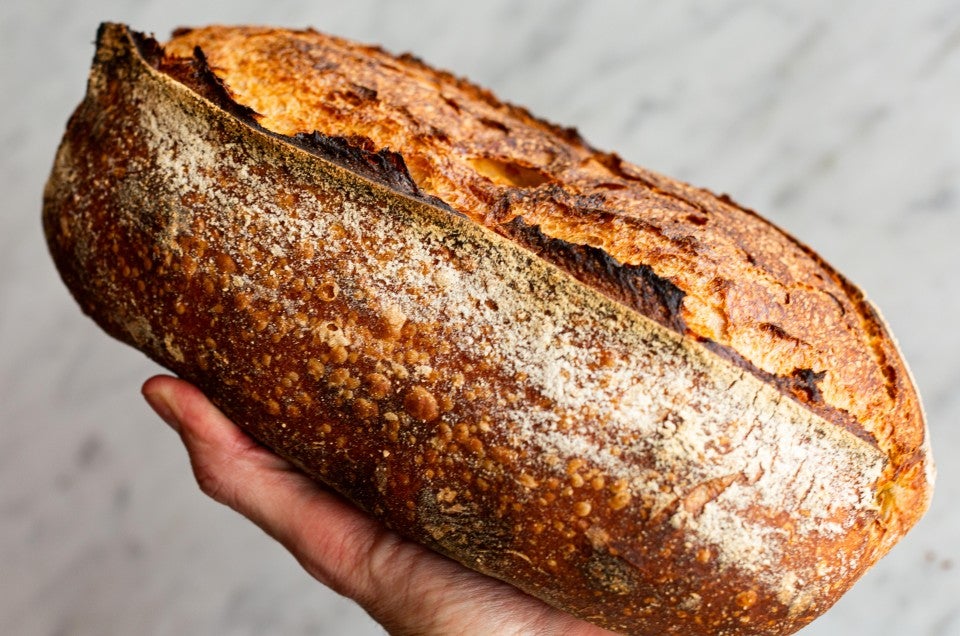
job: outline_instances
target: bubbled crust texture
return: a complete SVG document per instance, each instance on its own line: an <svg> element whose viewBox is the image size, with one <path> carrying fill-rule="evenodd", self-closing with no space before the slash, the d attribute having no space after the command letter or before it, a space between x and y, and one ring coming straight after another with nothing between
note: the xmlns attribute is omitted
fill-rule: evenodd
<svg viewBox="0 0 960 636"><path fill-rule="evenodd" d="M145 62L124 26L104 26L86 98L71 120L45 194L44 221L50 247L63 278L86 312L107 330L195 383L252 435L404 534L588 620L628 634L780 634L793 632L827 608L876 560L899 530L884 508L892 461L873 441L825 420L752 370L671 329L576 281L541 257L415 195L402 195L344 170L211 104ZM262 33L268 40L312 57L325 40L316 34ZM439 76L457 98L527 117L446 76ZM411 60L385 61L416 76L430 72ZM442 188L427 189L422 171L410 168L423 190L447 200ZM474 217L475 209L460 203L457 209ZM569 135L570 152L584 148ZM156 47L140 39L154 60Z"/></svg>
<svg viewBox="0 0 960 636"><path fill-rule="evenodd" d="M554 127L468 83L407 56L397 58L379 49L312 32L213 27L180 32L166 47L169 53L189 58L198 46L238 102L255 110L263 127L287 135L312 132L368 138L375 147L400 151L418 187L478 222L531 248L584 281L683 334L696 337L824 417L877 444L889 457L878 537L888 548L927 509L932 473L921 407L908 371L882 321L862 293L805 246L760 217L730 201L589 148L573 130ZM677 292L679 307L652 307L647 298L662 294L663 281ZM638 267L662 284L630 295L623 290L644 287L651 277L630 276Z"/></svg>

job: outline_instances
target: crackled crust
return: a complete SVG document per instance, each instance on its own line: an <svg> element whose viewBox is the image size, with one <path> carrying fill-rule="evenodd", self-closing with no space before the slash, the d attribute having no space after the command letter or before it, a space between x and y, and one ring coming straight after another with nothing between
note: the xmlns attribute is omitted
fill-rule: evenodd
<svg viewBox="0 0 960 636"><path fill-rule="evenodd" d="M597 624L629 633L791 633L829 607L919 516L929 496L922 418L906 372L882 325L856 291L805 248L731 203L628 166L466 84L414 62L318 35L259 30L181 32L167 50L119 25L104 25L86 98L71 120L45 194L44 221L52 256L78 302L102 327L197 384L249 433L406 535ZM725 327L704 336L696 280L682 258L710 259L735 244L751 256L759 289L821 282L859 323L845 323L867 349L850 370L814 365L801 368L798 381L778 382L778 364L733 340L737 293L726 291ZM381 104L385 135L401 135L405 144L385 143L374 128L322 129L322 133L363 135L350 141L311 134L321 121L284 128L264 115L267 105L245 97L220 42L257 66L269 50L276 77L256 79L263 95L286 95L288 114L333 100L307 78L335 71L326 58L335 46L339 69L356 53L351 108L362 116L366 100ZM460 109L458 121L480 136L522 129L500 141L472 141L502 163L459 165L452 130L430 129L432 142L452 144L420 156L422 128L391 125L393 113L430 105ZM847 402L870 404L887 394L890 408L918 410L892 434L885 413L865 412L870 425L833 414L836 378L868 376L881 351L887 372L875 395L849 396ZM442 88L440 97L383 102L393 83L370 89L359 69L410 75L403 85ZM516 152L541 153L548 136L554 163L512 169ZM612 175L604 198L589 190L597 163ZM832 351L822 325L802 332L815 350ZM688 227L663 220L696 206ZM768 318L790 314L766 295ZM764 328L774 343L796 332ZM718 218L733 218L733 229L715 229Z"/></svg>
<svg viewBox="0 0 960 636"><path fill-rule="evenodd" d="M310 31L294 33L269 29L213 27L179 31L167 45L168 54L189 58L198 46L235 100L257 112L256 120L265 128L286 135L319 131L327 135L358 136L401 154L417 186L480 223L528 247L594 287L682 334L693 336L824 417L875 443L891 457L887 478L900 485L886 520L896 528L912 525L926 507L928 473L923 416L910 375L880 317L860 291L803 244L730 199L681 183L589 147L574 130L555 127L467 82L431 68L410 56L394 57L382 50Z"/></svg>

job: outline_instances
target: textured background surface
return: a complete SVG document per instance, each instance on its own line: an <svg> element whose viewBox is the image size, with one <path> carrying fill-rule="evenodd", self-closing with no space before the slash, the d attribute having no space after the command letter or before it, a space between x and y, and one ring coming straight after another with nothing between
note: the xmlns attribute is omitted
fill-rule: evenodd
<svg viewBox="0 0 960 636"><path fill-rule="evenodd" d="M141 355L106 338L75 307L46 255L38 221L42 188L66 119L82 95L97 22L110 18L165 37L173 26L217 22L307 26L417 54L433 64L454 70L549 119L576 127L595 145L667 174L732 195L813 246L869 293L896 332L925 400L940 476L933 508L917 529L825 616L801 633L805 636L860 634L960 635L960 470L960 331L953 325L960 312L960 249L960 4L950 0L877 4L867 1L755 2L484 2L475 7L445 2L233 2L221 8L183 1L64 0L0 5L0 192L0 633L21 635L226 634L381 634L362 611L313 582L282 549L236 514L205 499L195 487L179 440L141 403L140 382L158 370Z"/></svg>

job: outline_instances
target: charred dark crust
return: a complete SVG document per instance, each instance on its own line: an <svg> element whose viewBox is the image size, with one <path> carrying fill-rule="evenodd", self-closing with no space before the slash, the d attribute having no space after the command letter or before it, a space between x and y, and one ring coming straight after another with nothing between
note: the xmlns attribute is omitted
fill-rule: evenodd
<svg viewBox="0 0 960 636"><path fill-rule="evenodd" d="M423 196L411 177L401 154L384 148L377 149L370 138L358 136L348 137L330 136L318 131L308 134L300 133L291 138L294 144L310 153L327 159L370 180L376 181L392 189L409 196Z"/></svg>
<svg viewBox="0 0 960 636"><path fill-rule="evenodd" d="M197 93L246 124L256 124L258 115L254 110L235 101L223 81L217 76L209 65L203 52L200 48L196 47L193 52L193 57L188 59L178 58L164 55L157 69L189 87Z"/></svg>
<svg viewBox="0 0 960 636"><path fill-rule="evenodd" d="M347 137L331 136L315 130L312 134L298 134L292 137L278 134L263 128L259 123L256 111L236 101L223 81L217 76L200 47L195 47L192 58L184 58L167 55L162 46L153 37L134 31L128 31L139 53L150 66L186 86L221 109L264 134L284 140L307 152L337 165L397 192L456 213L441 200L423 193L413 180L401 154L387 149L379 148L368 138L357 136ZM179 32L185 33L190 30L181 28Z"/></svg>
<svg viewBox="0 0 960 636"><path fill-rule="evenodd" d="M252 109L239 103L234 100L225 84L214 72L200 48L195 48L192 58L182 58L167 55L162 46L153 37L134 31L129 32L138 52L149 65L179 82L246 124L257 126L257 113Z"/></svg>
<svg viewBox="0 0 960 636"><path fill-rule="evenodd" d="M385 148L378 148L368 137L356 136L347 137L327 135L319 131L308 134L300 133L292 137L277 134L260 128L266 134L282 139L313 155L328 161L401 194L443 209L458 216L465 216L449 206L442 200L421 191L412 178L401 154Z"/></svg>
<svg viewBox="0 0 960 636"><path fill-rule="evenodd" d="M528 224L519 216L499 227L502 233L547 261L562 269L579 281L681 335L692 337L683 318L682 305L685 293L670 281L657 275L647 265L622 265L602 249L574 244L547 236L537 226ZM875 446L877 441L874 435L866 431L849 412L830 405L823 398L819 385L825 376L824 372L817 373L810 369L796 369L791 375L781 376L766 372L750 362L733 349L710 340L700 339L701 343L713 352L731 363L776 387L779 391L825 419L838 425L859 438Z"/></svg>
<svg viewBox="0 0 960 636"><path fill-rule="evenodd" d="M151 66L156 67L160 64L164 56L164 47L153 37L143 33L127 29L124 29L134 44L136 49L143 59ZM106 29L112 25L105 23L100 25L97 38L98 42L98 51L103 49L102 43L106 33Z"/></svg>
<svg viewBox="0 0 960 636"><path fill-rule="evenodd" d="M770 373L757 367L731 348L707 339L700 339L701 344L719 356L756 376L763 381L775 387L784 395L794 400L829 422L839 426L851 434L875 447L879 446L878 441L874 434L865 430L852 414L847 411L828 404L823 398L819 385L825 376L825 372L815 372L810 369L795 369L792 374L783 376Z"/></svg>
<svg viewBox="0 0 960 636"><path fill-rule="evenodd" d="M538 226L527 224L521 216L499 227L505 235L549 262L559 267L578 280L620 303L635 310L677 333L683 333L687 330L680 310L685 293L669 281L656 275L649 266L622 265L603 250L586 245L574 244L547 236Z"/></svg>

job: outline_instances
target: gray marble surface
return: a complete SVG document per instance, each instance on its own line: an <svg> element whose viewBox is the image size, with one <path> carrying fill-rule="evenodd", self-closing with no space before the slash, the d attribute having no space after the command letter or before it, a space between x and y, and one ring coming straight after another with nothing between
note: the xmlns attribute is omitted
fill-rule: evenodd
<svg viewBox="0 0 960 636"><path fill-rule="evenodd" d="M137 391L142 380L158 370L141 355L110 340L81 315L50 265L39 229L41 191L64 123L83 92L97 22L111 18L164 37L175 25L243 22L306 26L407 51L465 75L552 120L575 125L597 146L617 150L630 160L734 196L809 243L868 292L893 326L924 397L940 472L934 506L919 527L804 635L960 635L960 432L960 328L959 250L960 220L960 2L948 0L879 3L865 0L665 2L313 2L240 0L220 6L191 1L42 1L0 4L0 180L0 635L229 634L381 634L361 610L313 582L282 549L236 514L205 499L195 487L178 439L147 410Z"/></svg>

